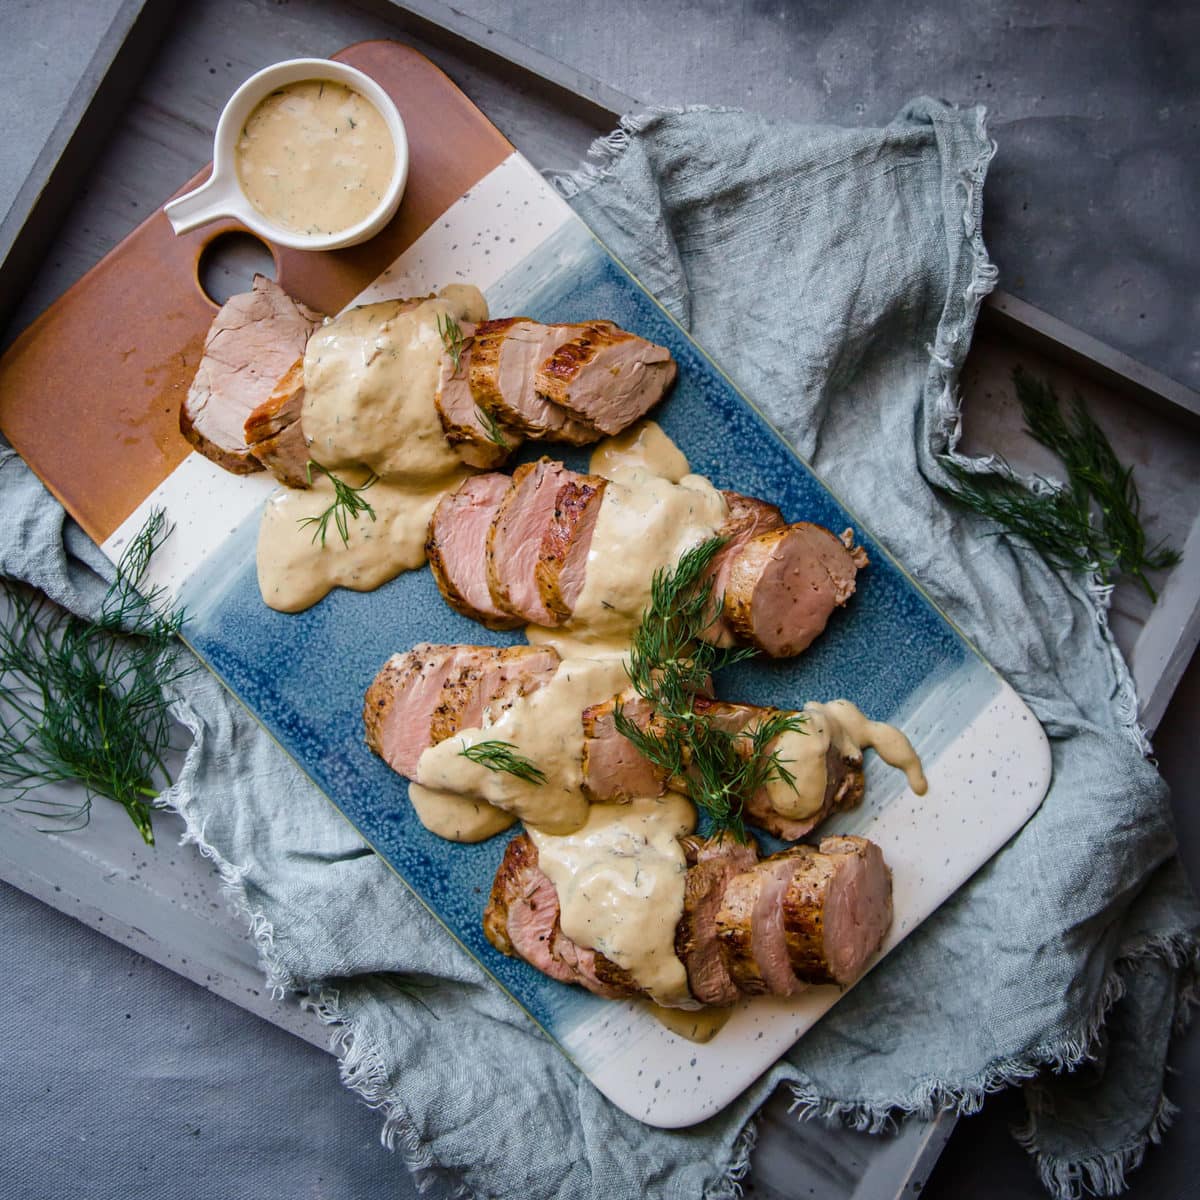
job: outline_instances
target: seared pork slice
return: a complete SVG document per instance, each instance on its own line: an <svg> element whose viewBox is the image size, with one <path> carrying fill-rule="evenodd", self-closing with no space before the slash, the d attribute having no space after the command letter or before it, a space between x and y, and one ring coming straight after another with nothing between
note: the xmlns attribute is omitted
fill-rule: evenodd
<svg viewBox="0 0 1200 1200"><path fill-rule="evenodd" d="M180 432L198 451L232 473L245 474L262 469L246 442L245 424L251 413L269 397L277 382L303 352L309 337L323 316L293 300L273 281L257 274L250 292L232 296L221 308L207 333L201 361L180 410Z"/></svg>
<svg viewBox="0 0 1200 1200"><path fill-rule="evenodd" d="M561 622L559 616L546 607L539 592L536 573L543 539L553 519L559 490L567 481L584 479L560 464L544 458L535 463L522 465L514 471L509 489L499 506L489 530L487 542L487 579L493 602L500 609L537 625L556 626Z"/></svg>
<svg viewBox="0 0 1200 1200"><path fill-rule="evenodd" d="M250 413L244 424L244 438L252 455L285 485L294 488L310 487L307 470L309 451L300 423L304 394L304 359L301 355L276 383L269 396Z"/></svg>
<svg viewBox="0 0 1200 1200"><path fill-rule="evenodd" d="M616 730L615 709L619 702L626 717L642 728L651 723L652 713L648 701L631 689L616 698L586 708L582 715L583 734L582 787L591 800L598 803L626 802L636 797L655 797L665 794L668 783L666 773L642 756L630 741Z"/></svg>
<svg viewBox="0 0 1200 1200"><path fill-rule="evenodd" d="M431 720L430 744L434 745L462 730L482 727L486 710L494 721L519 698L532 694L546 684L555 673L561 661L557 652L549 646L518 645L495 649L493 654L466 662L443 682L441 697Z"/></svg>
<svg viewBox="0 0 1200 1200"><path fill-rule="evenodd" d="M444 598L454 610L493 629L513 628L521 624L523 619L496 606L488 585L487 549L489 530L503 499L508 493L511 481L507 475L493 473L470 477L438 503L430 522L426 544L426 551L432 574Z"/></svg>
<svg viewBox="0 0 1200 1200"><path fill-rule="evenodd" d="M568 413L536 395L533 379L539 366L561 345L588 326L574 325L545 325L520 316L484 322L476 328L469 374L471 390L475 403L503 424L521 431L529 437L580 445L597 441L600 435L595 426L573 419Z"/></svg>
<svg viewBox="0 0 1200 1200"><path fill-rule="evenodd" d="M832 741L826 753L826 789L824 802L818 811L806 818L791 818L778 813L772 805L766 789L761 789L746 801L744 810L747 821L785 841L795 841L805 836L834 813L856 807L864 796L865 782L862 760L840 752Z"/></svg>
<svg viewBox="0 0 1200 1200"><path fill-rule="evenodd" d="M485 419L471 392L469 376L475 326L460 321L462 340L456 365L454 357L447 351L443 356L435 398L435 404L446 438L467 465L487 470L497 467L522 443L523 437L518 431L491 418Z"/></svg>
<svg viewBox="0 0 1200 1200"><path fill-rule="evenodd" d="M677 367L668 350L608 323L597 323L561 344L540 364L533 385L539 397L565 410L608 435L618 434L646 414L664 395L677 375Z"/></svg>
<svg viewBox="0 0 1200 1200"><path fill-rule="evenodd" d="M721 906L727 884L732 877L750 869L757 860L757 846L753 843L740 843L729 835L708 839L691 836L681 839L689 866L685 880L684 913L676 929L675 952L686 967L690 992L698 1000L707 1005L728 1006L736 1002L740 994L725 964L716 928L716 915Z"/></svg>
<svg viewBox="0 0 1200 1200"><path fill-rule="evenodd" d="M778 507L765 501L730 491L722 491L729 509L728 517L717 534L726 540L709 569L706 580L711 586L711 593L714 603L721 604L727 590L729 578L734 562L748 541L759 534L783 527L786 523ZM724 615L723 608L716 613L713 622L702 636L704 640L722 648L732 647L738 643L735 635Z"/></svg>
<svg viewBox="0 0 1200 1200"><path fill-rule="evenodd" d="M891 924L893 915L891 874L878 845L860 836L824 837L816 849L804 845L790 848L773 857L794 865L784 901L783 920L790 963L799 978L810 983L849 984L859 977L872 955L879 949Z"/></svg>
<svg viewBox="0 0 1200 1200"><path fill-rule="evenodd" d="M599 476L581 475L569 479L560 486L554 505L553 518L543 537L535 570L537 589L543 605L561 620L569 620L585 580L590 546L608 481Z"/></svg>
<svg viewBox="0 0 1200 1200"><path fill-rule="evenodd" d="M732 564L724 597L724 617L739 640L748 642L772 657L790 657L803 651L824 629L834 609L846 603L855 590L857 570L867 565L865 551L853 545L853 533L849 529L840 538L821 526L803 522L759 534L744 544Z"/></svg>
<svg viewBox="0 0 1200 1200"><path fill-rule="evenodd" d="M367 744L398 773L410 779L414 778L421 753L429 746L434 713L441 700L443 683L463 666L492 656L497 652L495 647L420 643L408 652L393 655L380 670L366 692L363 713Z"/></svg>
<svg viewBox="0 0 1200 1200"><path fill-rule="evenodd" d="M559 981L578 984L605 998L622 998L642 993L625 971L597 952L577 945L561 929L559 900L552 881L539 869L537 848L525 833L510 841L494 881L482 921L486 937L498 951L513 957L519 957Z"/></svg>

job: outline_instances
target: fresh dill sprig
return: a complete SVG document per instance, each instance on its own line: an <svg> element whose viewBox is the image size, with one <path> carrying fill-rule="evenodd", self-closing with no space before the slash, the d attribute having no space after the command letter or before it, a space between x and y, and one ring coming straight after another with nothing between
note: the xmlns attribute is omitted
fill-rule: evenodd
<svg viewBox="0 0 1200 1200"><path fill-rule="evenodd" d="M741 841L746 840L743 816L745 802L770 781L795 782L772 744L786 731L803 731L804 715L775 710L748 730L725 729L696 700L707 691L713 672L753 656L751 648L723 650L699 639L720 609L705 575L726 539L714 538L684 553L672 570L660 570L653 576L650 602L633 637L628 672L634 690L650 704L651 714L645 725L633 720L618 703L614 713L616 730L672 780L686 787L691 798L709 817L714 835L727 830Z"/></svg>
<svg viewBox="0 0 1200 1200"><path fill-rule="evenodd" d="M527 782L540 785L546 781L545 773L530 760L518 753L515 744L500 740L486 740L466 747L458 753L467 759L491 770L510 774Z"/></svg>
<svg viewBox="0 0 1200 1200"><path fill-rule="evenodd" d="M1140 519L1141 501L1131 467L1122 466L1102 429L1087 411L1078 394L1065 414L1054 388L1018 367L1012 374L1029 435L1060 458L1066 470L1066 482L1035 491L1012 478L979 475L948 459L942 462L956 484L948 490L952 498L1029 542L1055 567L1077 573L1126 574L1137 580L1153 602L1158 597L1145 572L1172 566L1180 561L1180 553L1160 542L1150 547Z"/></svg>
<svg viewBox="0 0 1200 1200"><path fill-rule="evenodd" d="M334 491L334 500L327 509L317 516L301 518L298 522L302 527L315 526L312 542L325 546L329 523L332 518L345 547L349 545L349 534L348 519L365 513L373 523L377 519L373 506L360 495L378 481L378 477L372 470L361 485L355 486L348 483L320 464L310 459L306 467L308 482L312 485L312 472L314 467L331 481Z"/></svg>
<svg viewBox="0 0 1200 1200"><path fill-rule="evenodd" d="M464 346L464 336L457 320L451 315L447 313L439 313L436 319L437 329L448 354L450 356L454 372L457 373L460 367L462 353Z"/></svg>
<svg viewBox="0 0 1200 1200"><path fill-rule="evenodd" d="M170 533L162 510L155 511L124 552L95 624L65 611L38 593L9 579L2 582L8 608L0 627L0 789L7 793L2 800L54 823L46 832L75 830L87 825L95 796L105 795L123 806L146 843L152 845L151 802L169 781L164 759L170 744L171 723L164 689L196 669L183 655L177 636L185 619L181 611L167 604L163 589L138 590L152 555ZM79 783L85 790L83 801L76 803L32 795L46 784Z"/></svg>
<svg viewBox="0 0 1200 1200"><path fill-rule="evenodd" d="M509 449L509 443L505 437L502 428L493 415L485 409L477 405L476 409L481 424L488 439L502 449Z"/></svg>

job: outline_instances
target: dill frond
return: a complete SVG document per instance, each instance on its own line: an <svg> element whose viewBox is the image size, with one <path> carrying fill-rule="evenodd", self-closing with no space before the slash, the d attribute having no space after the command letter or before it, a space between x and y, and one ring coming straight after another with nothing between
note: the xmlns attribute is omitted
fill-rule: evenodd
<svg viewBox="0 0 1200 1200"><path fill-rule="evenodd" d="M461 750L460 755L490 770L507 773L528 782L541 785L546 781L545 773L529 759L519 754L514 744L500 740L489 740L476 743Z"/></svg>
<svg viewBox="0 0 1200 1200"><path fill-rule="evenodd" d="M956 484L947 491L953 499L1028 542L1054 566L1075 573L1096 572L1105 577L1125 573L1138 581L1153 602L1158 597L1145 572L1170 567L1181 561L1180 553L1161 542L1150 547L1140 519L1141 501L1131 467L1122 466L1102 428L1087 411L1081 397L1076 394L1068 412L1064 412L1054 388L1018 367L1012 376L1029 435L1059 457L1066 471L1066 484L1034 491L1014 480L976 474L947 459L942 462Z"/></svg>
<svg viewBox="0 0 1200 1200"><path fill-rule="evenodd" d="M774 711L751 731L726 730L696 708L696 697L707 691L713 672L753 656L751 648L721 650L699 639L721 608L705 575L726 539L714 538L684 553L674 568L654 573L650 602L633 637L628 672L634 690L650 704L653 715L644 726L631 719L618 702L614 712L615 728L647 759L685 787L695 804L708 815L713 835L729 830L741 842L746 840L743 816L745 802L760 788L776 779L792 783L792 777L770 745L786 730L803 730L803 714Z"/></svg>
<svg viewBox="0 0 1200 1200"><path fill-rule="evenodd" d="M465 342L464 336L457 320L451 315L447 313L438 313L436 320L437 328L445 348L451 359L453 370L456 374L460 368L461 357Z"/></svg>
<svg viewBox="0 0 1200 1200"><path fill-rule="evenodd" d="M95 796L107 796L123 806L146 843L153 844L150 804L169 780L164 760L170 741L171 724L164 689L194 670L177 639L185 616L167 603L161 589L138 591L153 553L170 533L162 510L155 511L124 552L95 624L72 615L26 586L10 580L2 581L8 609L0 628L0 787L4 801L53 823L46 831L72 831L87 825ZM78 783L84 787L84 799L76 804L36 795L40 788L53 783Z"/></svg>
<svg viewBox="0 0 1200 1200"><path fill-rule="evenodd" d="M348 520L364 512L373 523L377 517L371 504L362 497L362 493L378 482L378 477L372 470L361 485L355 486L348 483L314 460L309 460L306 466L308 482L312 485L312 472L314 467L331 481L334 491L334 499L330 506L319 515L299 519L298 524L304 527L315 525L312 542L325 545L330 520L334 521L336 529L346 547L349 543L349 533Z"/></svg>

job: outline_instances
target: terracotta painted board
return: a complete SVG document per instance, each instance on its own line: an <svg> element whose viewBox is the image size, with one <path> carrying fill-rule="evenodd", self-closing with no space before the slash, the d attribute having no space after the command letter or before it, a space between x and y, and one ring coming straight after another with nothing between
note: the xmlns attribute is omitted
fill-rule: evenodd
<svg viewBox="0 0 1200 1200"><path fill-rule="evenodd" d="M98 543L103 543L192 450L178 430L178 410L199 362L205 335L217 308L199 287L197 266L206 245L239 225L223 222L177 238L160 208L24 332L0 361L0 428L72 515ZM345 250L315 254L270 245L278 282L290 293L322 312L337 312L472 187L512 153L512 147L444 73L420 53L393 41L370 41L350 47L333 56L369 73L391 94L407 124L411 158L409 183L397 217L371 241ZM179 189L185 192L207 177L207 168Z"/></svg>

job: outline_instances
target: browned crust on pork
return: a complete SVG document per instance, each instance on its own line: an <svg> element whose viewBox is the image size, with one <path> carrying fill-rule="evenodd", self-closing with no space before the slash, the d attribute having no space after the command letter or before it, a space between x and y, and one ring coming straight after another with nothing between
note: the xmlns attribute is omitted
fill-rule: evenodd
<svg viewBox="0 0 1200 1200"><path fill-rule="evenodd" d="M285 485L294 488L308 488L310 484L306 469L308 455L299 413L304 391L304 358L302 354L278 380L268 398L251 412L244 423L245 439L253 455Z"/></svg>
<svg viewBox="0 0 1200 1200"><path fill-rule="evenodd" d="M762 994L768 992L768 985L759 968L753 949L753 917L762 878L752 869L735 876L727 882L723 900L716 917L716 929L726 967L738 990L746 994Z"/></svg>
<svg viewBox="0 0 1200 1200"><path fill-rule="evenodd" d="M560 574L565 564L574 538L583 520L593 505L601 505L608 480L598 476L587 475L575 478L562 485L557 494L553 519L543 536L538 562L535 568L535 578L539 593L546 607L561 619L569 619L572 613L560 589Z"/></svg>
<svg viewBox="0 0 1200 1200"><path fill-rule="evenodd" d="M518 316L485 321L476 327L469 367L469 378L471 391L477 405L500 422L522 429L524 419L506 403L499 385L500 358L504 341L510 329L517 323L532 319Z"/></svg>
<svg viewBox="0 0 1200 1200"><path fill-rule="evenodd" d="M521 834L509 842L493 882L483 916L483 929L490 943L500 952L511 957L517 955L508 933L508 914L510 899L520 894L523 877L532 869L537 869L537 850L527 835Z"/></svg>
<svg viewBox="0 0 1200 1200"><path fill-rule="evenodd" d="M236 474L249 474L264 470L263 466L249 451L243 452L230 451L211 441L193 425L191 417L185 406L180 406L179 425L181 434L196 450L228 472Z"/></svg>
<svg viewBox="0 0 1200 1200"><path fill-rule="evenodd" d="M401 692L400 682L412 671L416 652L427 647L427 643L415 647L413 652L397 660L396 656L389 660L374 677L365 694L363 712L366 742L377 755L383 756L382 741L383 727L392 702Z"/></svg>

